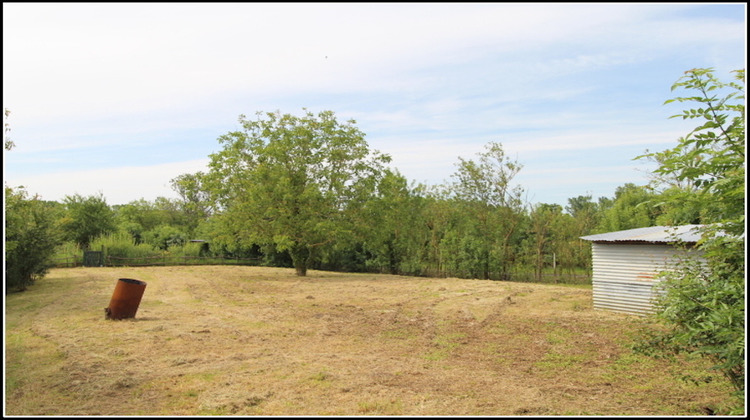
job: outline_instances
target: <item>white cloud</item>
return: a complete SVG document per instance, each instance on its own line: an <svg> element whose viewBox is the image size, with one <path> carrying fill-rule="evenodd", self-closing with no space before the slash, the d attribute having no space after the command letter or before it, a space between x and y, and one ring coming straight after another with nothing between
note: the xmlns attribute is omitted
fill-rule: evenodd
<svg viewBox="0 0 750 420"><path fill-rule="evenodd" d="M106 169L71 171L16 178L11 176L5 178L5 184L10 187L22 186L32 195L38 194L44 200L63 202L65 196L77 194L88 196L102 193L110 205L126 203L141 198L151 201L159 197L177 198L177 194L170 188L170 181L180 175L186 173L193 173L206 170L208 159L197 160L149 166L125 166Z"/></svg>
<svg viewBox="0 0 750 420"><path fill-rule="evenodd" d="M597 30L634 19L620 44L643 26L651 34L659 27L639 20L655 12L645 8L611 5L525 5L311 4L46 4L4 4L4 47L6 88L13 107L44 119L84 113L88 115L141 112L186 106L192 102L204 102L231 92L247 92L257 96L304 92L375 92L408 88L402 75L407 71L434 66L453 65L483 56L531 49L535 51L551 46L587 41L605 42L616 37L603 35ZM608 66L637 59L634 51L581 54L544 63L556 73L566 69ZM667 34L685 30L674 23ZM707 31L696 31L707 37Z"/></svg>

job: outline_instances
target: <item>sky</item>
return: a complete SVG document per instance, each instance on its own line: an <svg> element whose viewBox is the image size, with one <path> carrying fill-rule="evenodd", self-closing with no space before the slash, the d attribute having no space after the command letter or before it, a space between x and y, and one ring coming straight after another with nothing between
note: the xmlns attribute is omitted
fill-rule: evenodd
<svg viewBox="0 0 750 420"><path fill-rule="evenodd" d="M459 158L475 160L490 142L501 143L507 156L524 166L512 182L522 188L528 204L555 203L564 206L575 196L614 197L615 189L627 183L645 185L655 164L635 158L645 152L671 149L696 123L669 118L687 105L663 102L686 93L669 89L688 69L712 67L721 80L731 81L732 70L746 68L746 3L84 3L3 3L3 106L10 111L7 136L16 146L3 154L4 184L11 187L23 186L30 195L61 202L69 195L103 195L109 205L160 198L178 198L169 181L182 174L205 171L210 155L222 149L217 137L240 128L239 116L278 111L298 115L331 109L339 121L355 120L370 148L392 156L391 166L412 182L430 185L452 183Z"/></svg>

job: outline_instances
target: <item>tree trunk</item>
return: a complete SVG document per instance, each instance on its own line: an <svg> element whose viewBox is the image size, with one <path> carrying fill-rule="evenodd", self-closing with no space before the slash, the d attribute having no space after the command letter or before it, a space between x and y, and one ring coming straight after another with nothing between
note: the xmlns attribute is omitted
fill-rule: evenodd
<svg viewBox="0 0 750 420"><path fill-rule="evenodd" d="M398 274L398 256L396 255L395 244L394 246L395 240L395 236L396 235L392 234L387 243L388 256L389 260L389 268L390 274L394 275Z"/></svg>
<svg viewBox="0 0 750 420"><path fill-rule="evenodd" d="M296 275L302 277L306 276L307 268L306 264L304 262L301 264L295 263L295 267Z"/></svg>
<svg viewBox="0 0 750 420"><path fill-rule="evenodd" d="M310 251L305 245L297 244L290 250L290 254L297 276L306 276Z"/></svg>

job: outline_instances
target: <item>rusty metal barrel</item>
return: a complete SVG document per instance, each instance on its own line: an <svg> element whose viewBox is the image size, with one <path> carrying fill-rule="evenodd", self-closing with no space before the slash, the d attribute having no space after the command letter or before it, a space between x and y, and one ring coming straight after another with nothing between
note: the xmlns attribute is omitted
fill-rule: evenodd
<svg viewBox="0 0 750 420"><path fill-rule="evenodd" d="M124 278L120 278L117 283L109 304L109 307L105 308L105 319L119 319L134 318L142 298L147 283L139 280Z"/></svg>

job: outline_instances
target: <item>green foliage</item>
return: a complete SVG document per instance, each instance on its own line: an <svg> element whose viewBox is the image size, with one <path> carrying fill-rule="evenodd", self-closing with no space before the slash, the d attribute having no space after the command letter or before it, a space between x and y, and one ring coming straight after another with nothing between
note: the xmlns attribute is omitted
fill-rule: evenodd
<svg viewBox="0 0 750 420"><path fill-rule="evenodd" d="M181 245L175 245L171 247L169 251L171 255L175 256L184 257L204 257L204 248L203 243L188 242Z"/></svg>
<svg viewBox="0 0 750 420"><path fill-rule="evenodd" d="M651 201L655 196L646 188L631 183L628 183L616 189L614 200L610 206L601 212L597 229L600 232L610 232L645 227L654 226L659 213Z"/></svg>
<svg viewBox="0 0 750 420"><path fill-rule="evenodd" d="M161 255L159 251L154 249L151 245L145 244L136 244L133 238L127 232L118 232L100 236L94 239L90 244L90 248L94 250L101 250L103 249L107 258L124 259L130 260L133 259L144 259L156 257Z"/></svg>
<svg viewBox="0 0 750 420"><path fill-rule="evenodd" d="M599 223L602 211L601 201L597 203L592 200L592 196L588 195L569 199L566 208L567 213L571 215L572 219L570 223L567 242L566 253L561 259L563 265L570 271L574 271L578 268L583 268L588 271L591 267L591 247L589 243L580 239L580 237L591 234Z"/></svg>
<svg viewBox="0 0 750 420"><path fill-rule="evenodd" d="M143 242L143 234L147 231L155 228L160 225L168 222L165 216L158 211L154 203L141 199L142 200L133 201L116 209L116 214L117 222L121 230L125 230L131 234L137 243Z"/></svg>
<svg viewBox="0 0 750 420"><path fill-rule="evenodd" d="M186 234L180 230L180 229L170 225L162 224L143 234L143 241L158 249L167 250L174 246L181 247L187 242Z"/></svg>
<svg viewBox="0 0 750 420"><path fill-rule="evenodd" d="M75 242L83 249L87 249L93 239L99 236L116 231L115 218L115 214L112 209L108 206L105 199L101 193L100 194L84 197L78 194L70 196L66 196L64 202L67 212L65 217L61 221L61 226L66 240L70 240Z"/></svg>
<svg viewBox="0 0 750 420"><path fill-rule="evenodd" d="M173 226L182 231L193 229L195 227L187 224L187 218L180 204L177 200L172 200L162 197L158 197L154 202L150 202L143 199L139 200L133 201L125 205L117 206L116 210L116 222L120 230L128 231L138 243L143 242L145 233L151 231L165 225Z"/></svg>
<svg viewBox="0 0 750 420"><path fill-rule="evenodd" d="M5 278L6 292L13 290L22 290L47 273L60 236L55 224L55 214L45 203L35 197L28 198L26 191L20 188L15 190L6 186L5 191Z"/></svg>
<svg viewBox="0 0 750 420"><path fill-rule="evenodd" d="M577 230L580 237L581 236L586 235L594 229L598 223L600 208L599 204L592 201L592 197L591 195L568 198L568 204L565 208L566 212L572 216L576 221Z"/></svg>
<svg viewBox="0 0 750 420"><path fill-rule="evenodd" d="M299 275L305 275L308 267L319 258L322 248L329 247L339 241L351 240L358 227L352 223L352 215L359 211L372 193L383 170L383 166L391 158L370 151L361 131L354 126L355 120L340 124L330 110L314 114L306 110L302 117L279 113L258 113L257 121L239 117L244 130L229 133L218 138L224 150L211 155L210 172L199 180L203 188L209 192L216 207L223 212L222 223L233 234L236 241L248 247L257 244L283 252L288 252Z"/></svg>
<svg viewBox="0 0 750 420"><path fill-rule="evenodd" d="M363 244L363 252L367 257L363 264L368 268L393 274L406 274L419 275L423 273L422 258L423 244L427 241L428 233L424 215L425 199L419 195L419 188L410 188L406 179L400 174L387 170L385 175L378 184L377 191L365 205L357 224L362 227L360 231Z"/></svg>
<svg viewBox="0 0 750 420"><path fill-rule="evenodd" d="M714 203L705 203L695 191L676 187L672 187L662 191L653 200L653 204L659 213L655 221L656 225L665 226L674 226L690 224L702 224Z"/></svg>
<svg viewBox="0 0 750 420"><path fill-rule="evenodd" d="M231 258L260 258L267 257L269 260L266 265L277 266L289 266L282 263L276 264L274 262L275 253L272 247L264 250L262 254L258 245L237 240L239 233L236 229L238 225L226 215L221 213L212 216L198 225L194 234L195 238L206 241L210 249L209 253L213 256L223 256Z"/></svg>
<svg viewBox="0 0 750 420"><path fill-rule="evenodd" d="M455 204L452 215L455 229L450 230L441 245L441 253L445 256L444 261L448 270L467 276L486 279L493 278L502 278L507 272L513 257L513 243L521 220L522 188L513 184L513 179L522 168L519 163L508 158L505 154L501 144L492 142L486 146L486 151L479 154L477 160L468 160L460 158L457 171L453 176L455 180L448 190Z"/></svg>
<svg viewBox="0 0 750 420"><path fill-rule="evenodd" d="M454 229L446 232L441 243L441 249L443 256L444 269L449 275L464 278L489 278L492 272L496 271L498 267L492 263L498 260L491 259L487 247L481 240L479 235L471 234L476 232Z"/></svg>
<svg viewBox="0 0 750 420"><path fill-rule="evenodd" d="M202 181L205 176L201 171L195 174L182 174L171 181L172 188L181 196L180 207L186 221L187 232L194 232L201 223L209 219L210 215L214 213L209 193L202 187Z"/></svg>
<svg viewBox="0 0 750 420"><path fill-rule="evenodd" d="M522 203L521 198L523 191L520 186L513 186L512 180L522 168L521 164L507 157L500 143L490 142L485 147L486 151L479 154L478 161L464 159L459 157L458 171L452 176L457 180L453 186L453 191L456 197L463 201L479 203L484 206L495 207L519 208Z"/></svg>
<svg viewBox="0 0 750 420"><path fill-rule="evenodd" d="M726 84L719 81L710 69L695 69L687 72L673 87L692 91L694 96L679 97L669 101L698 103L698 108L686 110L675 117L702 120L700 125L680 141L676 148L640 157L655 157L661 164L656 173L695 185L695 194L691 199L696 207L703 207L700 220L707 225L703 230L703 239L699 245L707 261L707 267L687 262L675 274L665 274L665 293L658 316L665 322L665 331L654 331L646 338L644 348L653 352L668 354L686 352L708 358L715 363L714 368L722 371L735 387L740 396L744 393L744 377L745 236L745 197L744 70L735 71L736 82Z"/></svg>
<svg viewBox="0 0 750 420"><path fill-rule="evenodd" d="M575 267L587 267L587 262L583 260L590 255L588 251L589 246L580 240L582 228L573 216L563 213L561 206L554 204L539 204L534 206L528 217L526 230L527 234L523 244L523 259L526 266L533 267L536 280L541 281L545 267L552 267L555 275L560 268L565 268L571 273L575 271ZM584 217L584 212L580 210L576 213L580 217Z"/></svg>
<svg viewBox="0 0 750 420"><path fill-rule="evenodd" d="M53 263L58 267L63 266L67 267L79 265L83 263L83 252L77 244L71 241L64 241L55 247L55 252L52 258Z"/></svg>
<svg viewBox="0 0 750 420"><path fill-rule="evenodd" d="M708 247L715 253L720 246L723 256L709 255L713 262L708 270L696 261L684 261L677 271L662 274L666 284L666 293L659 303L660 310L659 317L666 323L666 330L648 335L648 345L657 350L668 355L675 355L685 353L709 358L715 363L713 368L722 372L732 383L739 392L744 391L744 358L745 354L744 337L744 270L742 261L723 261L719 264L714 258L724 258L728 255L732 255L736 258L744 254L744 240L731 237L719 237L711 240L716 242Z"/></svg>
<svg viewBox="0 0 750 420"><path fill-rule="evenodd" d="M662 177L668 177L693 185L698 193L700 201L710 210L704 217L706 223L721 222L727 231L738 235L744 232L745 194L745 138L744 69L735 71L735 82L725 83L718 80L711 69L694 69L687 72L671 89L682 88L695 91L697 96L679 97L665 102L698 102L699 108L687 110L671 118L699 119L701 124L681 140L677 146L666 151L646 154L637 158L651 158L661 163L655 172Z"/></svg>

